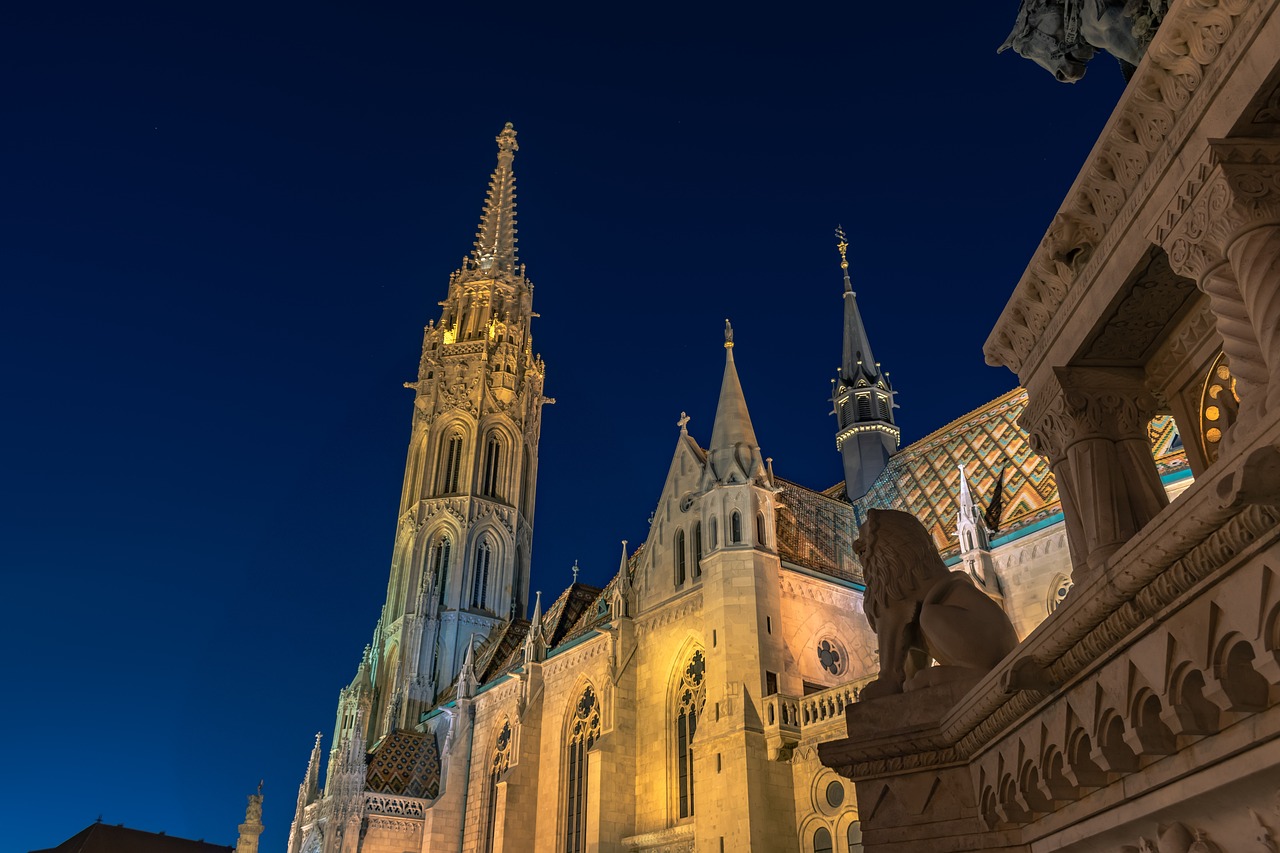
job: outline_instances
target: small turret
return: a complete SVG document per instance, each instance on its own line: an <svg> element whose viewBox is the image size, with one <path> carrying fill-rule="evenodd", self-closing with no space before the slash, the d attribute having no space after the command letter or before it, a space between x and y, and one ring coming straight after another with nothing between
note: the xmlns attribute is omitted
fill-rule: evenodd
<svg viewBox="0 0 1280 853"><path fill-rule="evenodd" d="M959 508L956 524L956 534L959 544L962 564L977 586L998 602L1003 602L999 581L995 573L994 562L990 553L990 533L981 510L974 501L963 465L959 465Z"/></svg>
<svg viewBox="0 0 1280 853"><path fill-rule="evenodd" d="M478 686L474 665L473 638L469 637L467 643L467 648L464 660L458 675L456 695L460 699L472 699L475 695Z"/></svg>
<svg viewBox="0 0 1280 853"><path fill-rule="evenodd" d="M546 658L546 644L541 623L542 619L541 594L538 590L535 594L535 604L528 633L525 638L524 653L524 660L526 664L533 662L540 662Z"/></svg>

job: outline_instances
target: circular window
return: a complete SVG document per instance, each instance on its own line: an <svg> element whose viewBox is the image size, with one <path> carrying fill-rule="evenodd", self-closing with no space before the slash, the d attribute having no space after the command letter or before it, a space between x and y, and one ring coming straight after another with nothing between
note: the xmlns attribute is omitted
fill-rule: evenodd
<svg viewBox="0 0 1280 853"><path fill-rule="evenodd" d="M833 809L838 808L843 804L845 796L845 789L841 782L837 781L831 781L826 788L825 795L827 804Z"/></svg>
<svg viewBox="0 0 1280 853"><path fill-rule="evenodd" d="M1048 612L1052 613L1064 602L1071 591L1074 585L1072 580L1064 575L1059 574L1054 582L1051 586L1047 608Z"/></svg>
<svg viewBox="0 0 1280 853"><path fill-rule="evenodd" d="M816 649L820 664L823 669L833 675L842 675L847 667L847 656L841 646L835 641L831 639L822 639Z"/></svg>

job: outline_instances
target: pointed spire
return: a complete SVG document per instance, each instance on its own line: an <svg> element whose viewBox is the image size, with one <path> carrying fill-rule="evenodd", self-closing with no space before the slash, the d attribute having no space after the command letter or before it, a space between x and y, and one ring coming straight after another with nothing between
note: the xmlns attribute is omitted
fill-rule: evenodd
<svg viewBox="0 0 1280 853"><path fill-rule="evenodd" d="M542 629L542 617L541 594L538 590L535 594L535 607L531 618L531 622L525 642L524 659L526 663L543 660L545 656L545 639Z"/></svg>
<svg viewBox="0 0 1280 853"><path fill-rule="evenodd" d="M512 168L514 153L519 149L512 124L508 122L496 139L498 146L498 162L491 179L471 258L483 273L515 273L517 264L516 239L516 206L515 180Z"/></svg>
<svg viewBox="0 0 1280 853"><path fill-rule="evenodd" d="M317 731L313 748L308 763L306 774L300 790L300 797L304 805L315 801L319 795L319 777L321 758L321 750L322 734Z"/></svg>
<svg viewBox="0 0 1280 853"><path fill-rule="evenodd" d="M847 253L848 243L841 227L837 227L836 232L843 276L844 294L843 354L840 377L844 385L853 385L860 375L869 381L874 381L880 374L879 366L875 361L851 284L848 269Z"/></svg>
<svg viewBox="0 0 1280 853"><path fill-rule="evenodd" d="M964 466L958 464L959 476L959 510L957 518L956 533L962 554L977 549L986 551L989 547L989 535L982 512L974 502Z"/></svg>
<svg viewBox="0 0 1280 853"><path fill-rule="evenodd" d="M474 664L474 634L468 637L466 654L458 676L457 685L457 698L462 699L469 699L474 697L478 685L476 679Z"/></svg>
<svg viewBox="0 0 1280 853"><path fill-rule="evenodd" d="M733 356L733 332L730 322L725 320L725 339L726 363L708 452L713 476L719 483L744 482L754 479L764 472L757 440L744 397Z"/></svg>

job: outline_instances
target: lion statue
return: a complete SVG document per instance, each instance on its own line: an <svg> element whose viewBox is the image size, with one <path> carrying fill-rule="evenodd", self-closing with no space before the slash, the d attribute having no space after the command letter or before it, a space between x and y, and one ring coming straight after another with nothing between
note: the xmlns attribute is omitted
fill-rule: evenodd
<svg viewBox="0 0 1280 853"><path fill-rule="evenodd" d="M967 676L979 677L994 668L1018 643L1017 635L1002 608L974 585L966 573L948 571L924 526L913 516L901 511L870 509L853 546L862 563L866 585L865 613L879 643L880 675L861 692L864 698L893 694ZM936 660L940 667L930 667L930 660Z"/></svg>

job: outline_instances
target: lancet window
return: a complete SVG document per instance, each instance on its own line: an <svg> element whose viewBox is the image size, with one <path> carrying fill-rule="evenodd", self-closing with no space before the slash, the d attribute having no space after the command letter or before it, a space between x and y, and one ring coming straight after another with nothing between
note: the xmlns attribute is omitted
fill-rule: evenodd
<svg viewBox="0 0 1280 853"><path fill-rule="evenodd" d="M697 722L705 702L705 660L702 650L696 650L682 671L675 696L675 733L678 812L681 819L694 815L694 766L692 745L697 726Z"/></svg>
<svg viewBox="0 0 1280 853"><path fill-rule="evenodd" d="M593 687L587 686L573 709L568 731L566 754L566 777L567 783L565 836L564 853L584 853L587 846L585 835L588 806L588 752L599 737L601 725L599 704Z"/></svg>
<svg viewBox="0 0 1280 853"><path fill-rule="evenodd" d="M492 551L491 545L487 539L482 539L476 551L472 584L471 606L475 609L486 609Z"/></svg>
<svg viewBox="0 0 1280 853"><path fill-rule="evenodd" d="M442 535L433 547L431 555L431 575L433 585L438 591L440 605L445 604L451 548L451 541L448 535Z"/></svg>
<svg viewBox="0 0 1280 853"><path fill-rule="evenodd" d="M676 530L674 545L675 557L675 583L678 586L684 583L686 578L686 543L684 529Z"/></svg>
<svg viewBox="0 0 1280 853"><path fill-rule="evenodd" d="M509 721L504 721L495 743L495 747L489 768L486 810L486 821L483 850L487 853L493 853L495 842L498 793L498 784L510 765L512 740L512 731Z"/></svg>
<svg viewBox="0 0 1280 853"><path fill-rule="evenodd" d="M463 438L460 433L454 432L448 438L442 453L442 473L439 490L440 494L449 494L457 492L462 459L463 443Z"/></svg>
<svg viewBox="0 0 1280 853"><path fill-rule="evenodd" d="M485 457L481 492L483 496L496 498L500 497L499 490L499 476L501 456L501 444L497 436L491 435L486 442Z"/></svg>
<svg viewBox="0 0 1280 853"><path fill-rule="evenodd" d="M702 526L699 521L694 528L694 539L692 569L692 575L695 579L700 577L702 572L701 567L701 563L703 556L703 549Z"/></svg>
<svg viewBox="0 0 1280 853"><path fill-rule="evenodd" d="M736 509L731 516L730 544L738 544L742 542L741 515Z"/></svg>
<svg viewBox="0 0 1280 853"><path fill-rule="evenodd" d="M768 547L765 520L763 513L757 513L756 518L756 528L757 542L759 547L764 548Z"/></svg>
<svg viewBox="0 0 1280 853"><path fill-rule="evenodd" d="M714 550L718 545L718 526L716 517L712 517L709 522L710 530L710 547Z"/></svg>

